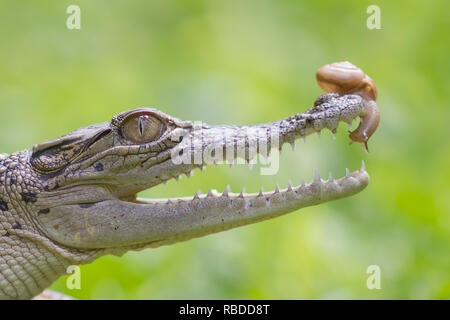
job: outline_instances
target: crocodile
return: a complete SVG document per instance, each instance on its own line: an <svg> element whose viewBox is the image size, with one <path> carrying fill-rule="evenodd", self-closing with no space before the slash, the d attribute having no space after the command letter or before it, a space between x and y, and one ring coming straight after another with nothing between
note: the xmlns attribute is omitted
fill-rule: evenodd
<svg viewBox="0 0 450 320"><path fill-rule="evenodd" d="M317 98L312 108L282 120L259 125L243 126L215 126L180 120L154 108L140 108L123 112L113 117L112 121L80 128L64 136L39 144L28 150L0 155L0 299L30 299L40 294L57 279L65 274L69 266L91 263L98 258L108 254L120 256L129 251L157 247L191 239L276 217L302 208L353 195L368 186L369 176L364 167L337 179L330 176L326 181L317 173L311 183L306 183L266 192L262 189L259 193L233 193L228 186L222 194L212 189L206 194L199 193L189 197L165 199L145 199L135 196L140 192L185 174L189 176L194 169L202 169L207 165L241 160L253 163L257 155L269 156L274 146L280 149L285 142L294 145L295 140L325 129L335 132L340 122L350 123L358 116L361 120L359 127L350 134L351 139L367 145L367 141L378 125L379 113L373 112L376 96L374 84L367 76L356 73L357 81L342 74L355 67L348 63L327 65L317 76L319 84L327 92Z"/></svg>

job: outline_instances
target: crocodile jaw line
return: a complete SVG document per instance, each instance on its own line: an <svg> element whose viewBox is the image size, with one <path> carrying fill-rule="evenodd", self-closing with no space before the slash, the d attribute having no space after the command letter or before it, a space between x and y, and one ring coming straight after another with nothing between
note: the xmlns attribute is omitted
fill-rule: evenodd
<svg viewBox="0 0 450 320"><path fill-rule="evenodd" d="M78 184L65 186L56 193L58 198L67 189L70 197L75 197L78 201L61 203L50 214L38 215L38 224L46 226L44 231L48 237L66 246L85 250L94 249L103 249L102 254L110 253L119 255L129 250L136 250L168 244L193 238L272 218L304 207L318 204L356 194L367 186L369 177L364 167L337 180L330 178L325 182L317 173L313 182L285 189L253 194L242 192L238 194L234 193L228 188L221 194L212 189L205 195L198 193L192 197L173 199L136 199L136 193L185 174L189 175L192 170L210 164L204 162L197 164L174 164L167 152L159 152L158 159L154 157L140 162L129 169L112 175L113 179L125 178L105 187L99 182L92 184L79 178L73 180ZM292 143L313 133L317 133L326 128L335 133L340 121L350 124L352 120L365 115L366 103L361 97L353 95L326 94L318 98L313 108L303 113L278 121L263 125L245 127L205 126L201 127L201 139L195 139L195 126L191 126L186 137L172 148L179 150L192 146L187 142L193 140L203 148L212 145L222 148L226 146L221 137L231 138L231 142L249 138L241 133L243 129L279 128L279 148L285 143ZM38 199L37 205L41 208L48 208L52 196L52 192ZM82 169L89 170L102 158L95 156L83 163ZM251 160L248 152L242 157L247 161ZM90 171L88 171L87 177L92 180ZM267 152L271 152L269 143ZM97 181L103 181L98 176Z"/></svg>
<svg viewBox="0 0 450 320"><path fill-rule="evenodd" d="M225 198L232 200L239 198L252 201L260 197L264 197L269 201L268 205L270 205L270 198L278 193L283 197L292 192L300 196L303 194L312 195L318 198L323 197L325 198L324 202L349 196L359 192L366 187L369 181L369 176L365 168L364 159L362 163L360 170L351 172L346 168L346 175L336 180L333 176L331 172L327 180L322 179L319 174L317 169L314 170L315 177L313 181L309 183L302 182L300 185L294 187L290 181L288 188L280 189L278 183L275 190L270 191L266 191L261 187L260 192L256 193L246 193L245 188L239 193L233 193L229 185L227 185L226 189L221 193L214 189L210 189L205 195L199 190L194 196L186 197L158 198L143 198L139 197L135 200L131 202L148 205L175 204L181 202L192 203L196 201L202 201L208 198L214 199Z"/></svg>

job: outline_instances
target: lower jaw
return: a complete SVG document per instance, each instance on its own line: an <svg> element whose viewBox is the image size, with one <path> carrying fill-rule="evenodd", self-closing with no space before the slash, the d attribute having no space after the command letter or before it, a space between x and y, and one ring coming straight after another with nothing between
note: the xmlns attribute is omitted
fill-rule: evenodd
<svg viewBox="0 0 450 320"><path fill-rule="evenodd" d="M244 188L240 193L233 193L229 185L226 188L222 193L214 189L209 190L205 195L199 191L194 196L186 197L163 198L157 199L137 198L137 203L148 204L167 204L181 202L190 202L201 201L209 198L214 199L226 198L230 200L237 199L243 199L248 202L256 200L260 198L269 199L272 197L286 197L290 195L298 196L307 195L316 199L325 198L328 200L337 199L354 194L364 189L367 185L369 180L369 176L365 169L365 165L363 160L360 170L351 172L347 169L344 177L335 180L331 173L326 180L322 179L316 169L313 181L309 183L302 182L302 183L294 187L290 181L286 189L280 189L278 184L274 190L270 191L265 191L262 187L258 193L246 193Z"/></svg>

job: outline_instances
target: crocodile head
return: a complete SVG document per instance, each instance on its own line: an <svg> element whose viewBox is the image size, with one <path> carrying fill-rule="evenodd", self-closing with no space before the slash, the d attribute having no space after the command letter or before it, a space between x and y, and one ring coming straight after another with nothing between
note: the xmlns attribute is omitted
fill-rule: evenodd
<svg viewBox="0 0 450 320"><path fill-rule="evenodd" d="M31 205L31 218L40 231L53 241L65 247L83 251L100 250L104 253L121 254L126 251L158 246L209 234L275 217L301 208L352 195L364 189L368 185L369 177L364 167L339 179L329 178L325 181L317 174L310 184L291 185L283 190L277 188L273 191L254 193L232 193L228 186L222 193L212 190L205 194L198 193L189 197L166 199L143 199L135 197L137 193L185 174L189 176L193 170L215 163L241 161L254 162L258 154L268 156L272 148L281 148L284 143L294 144L295 140L326 129L335 133L340 121L348 123L358 117L365 118L374 101L364 95L352 90L352 93L326 93L318 98L311 109L282 120L260 125L248 126L210 126L177 119L153 108L141 108L120 113L109 122L94 125L79 129L64 136L35 146L29 155L29 161L40 183L35 199Z"/></svg>

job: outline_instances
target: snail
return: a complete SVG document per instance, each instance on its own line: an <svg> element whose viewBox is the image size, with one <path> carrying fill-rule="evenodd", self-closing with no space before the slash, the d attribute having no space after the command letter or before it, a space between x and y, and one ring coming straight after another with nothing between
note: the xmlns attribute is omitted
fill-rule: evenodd
<svg viewBox="0 0 450 320"><path fill-rule="evenodd" d="M380 113L377 105L375 102L377 98L377 90L374 81L369 77L359 68L349 62L345 61L328 64L322 67L317 71L316 76L318 84L324 91L329 93L334 92L341 94L358 94L363 98L366 104L366 110L357 129L350 133L349 137L354 142L358 142L362 144L366 152L368 151L367 141L377 129L380 119Z"/></svg>

